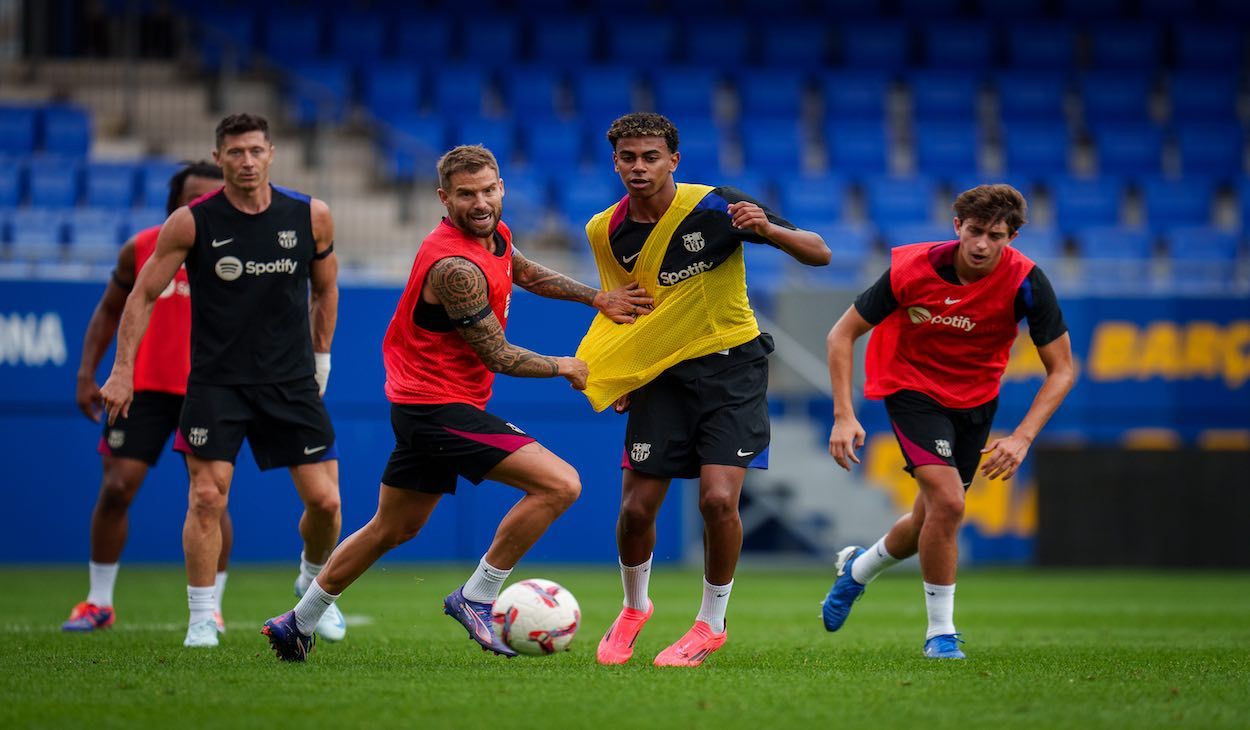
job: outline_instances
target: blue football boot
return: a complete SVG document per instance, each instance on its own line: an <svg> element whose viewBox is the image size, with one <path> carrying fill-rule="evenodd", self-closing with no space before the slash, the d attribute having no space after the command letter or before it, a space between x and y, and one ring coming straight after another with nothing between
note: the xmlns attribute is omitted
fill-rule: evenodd
<svg viewBox="0 0 1250 730"><path fill-rule="evenodd" d="M837 577L822 604L822 617L825 629L830 632L838 631L844 624L854 603L864 593L865 587L852 577L851 567L855 559L866 551L861 546L848 546L838 553L836 563Z"/></svg>
<svg viewBox="0 0 1250 730"><path fill-rule="evenodd" d="M924 657L932 659L966 659L965 653L958 646L964 642L958 633L937 635L926 640L923 651Z"/></svg>

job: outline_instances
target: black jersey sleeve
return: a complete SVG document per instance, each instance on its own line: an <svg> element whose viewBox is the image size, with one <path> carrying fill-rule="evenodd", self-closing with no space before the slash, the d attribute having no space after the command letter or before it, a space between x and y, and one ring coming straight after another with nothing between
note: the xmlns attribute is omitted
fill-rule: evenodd
<svg viewBox="0 0 1250 730"><path fill-rule="evenodd" d="M759 206L763 211L770 222L776 225L793 230L797 230L796 226L772 210L766 205L748 195L739 189L731 186L721 186L712 191L730 204L738 202L749 202ZM734 228L732 224L732 219L726 213L727 226L732 236L743 242L759 243L777 247L775 243L766 238L757 235L754 231Z"/></svg>
<svg viewBox="0 0 1250 730"><path fill-rule="evenodd" d="M1040 267L1035 265L1022 283L1015 300L1016 320L1027 319L1031 339L1036 346L1040 347L1052 342L1068 331L1057 297L1049 280Z"/></svg>
<svg viewBox="0 0 1250 730"><path fill-rule="evenodd" d="M859 314L872 325L877 325L898 308L899 304L893 293L890 280L891 271L888 267L880 278L871 286L860 294L855 300L854 305Z"/></svg>

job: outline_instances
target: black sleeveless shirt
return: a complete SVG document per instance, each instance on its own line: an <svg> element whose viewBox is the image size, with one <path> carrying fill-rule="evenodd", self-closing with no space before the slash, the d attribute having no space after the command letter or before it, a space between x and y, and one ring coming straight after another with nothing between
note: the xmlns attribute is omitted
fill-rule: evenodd
<svg viewBox="0 0 1250 730"><path fill-rule="evenodd" d="M309 276L316 245L313 237L310 197L296 191L271 185L271 206L259 214L242 213L229 202L222 188L189 204L195 222L196 240L185 261L192 294L191 363L189 382L222 385L279 383L313 375L314 371L309 313Z"/></svg>

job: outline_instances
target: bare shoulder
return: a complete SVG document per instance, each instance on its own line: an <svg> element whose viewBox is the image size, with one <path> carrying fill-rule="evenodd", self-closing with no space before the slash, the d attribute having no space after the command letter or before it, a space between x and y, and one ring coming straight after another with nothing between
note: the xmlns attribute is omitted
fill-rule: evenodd
<svg viewBox="0 0 1250 730"><path fill-rule="evenodd" d="M334 242L334 222L328 204L321 199L311 198L310 203L312 227L314 238L317 243L317 250L320 251Z"/></svg>
<svg viewBox="0 0 1250 730"><path fill-rule="evenodd" d="M194 245L196 230L194 218L188 206L180 206L167 219L163 225L158 236L157 243L158 251L162 249L189 249Z"/></svg>
<svg viewBox="0 0 1250 730"><path fill-rule="evenodd" d="M474 306L479 309L488 297L488 288L485 276L479 267L467 259L456 256L450 256L439 260L432 265L427 275L426 280L432 293L436 296L437 300L450 310Z"/></svg>

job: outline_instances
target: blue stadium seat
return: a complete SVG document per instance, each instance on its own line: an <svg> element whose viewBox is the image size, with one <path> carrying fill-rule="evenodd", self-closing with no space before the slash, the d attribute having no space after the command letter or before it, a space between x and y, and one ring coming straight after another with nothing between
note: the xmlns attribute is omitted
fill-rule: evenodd
<svg viewBox="0 0 1250 730"><path fill-rule="evenodd" d="M84 170L84 205L99 208L128 208L134 203L136 171L134 165L126 163L89 163Z"/></svg>
<svg viewBox="0 0 1250 730"><path fill-rule="evenodd" d="M1028 23L1014 22L1006 28L1006 48L1009 65L1015 68L1054 71L1065 71L1075 66L1076 31L1069 23Z"/></svg>
<svg viewBox="0 0 1250 730"><path fill-rule="evenodd" d="M994 63L995 43L1000 32L987 24L974 21L960 20L938 22L926 24L922 30L924 64L930 68L960 69L969 70L988 68Z"/></svg>
<svg viewBox="0 0 1250 730"><path fill-rule="evenodd" d="M386 28L382 14L357 11L350 11L336 16L329 25L330 35L330 55L340 60L346 61L358 66L375 62L387 55Z"/></svg>
<svg viewBox="0 0 1250 730"><path fill-rule="evenodd" d="M501 70L500 87L510 115L518 117L557 117L561 104L561 82L553 67L543 64L527 65L510 65Z"/></svg>
<svg viewBox="0 0 1250 730"><path fill-rule="evenodd" d="M1143 260L1149 259L1153 255L1154 239L1146 229L1117 226L1094 226L1078 227L1074 232L1074 238L1079 254L1084 258L1134 259Z"/></svg>
<svg viewBox="0 0 1250 730"><path fill-rule="evenodd" d="M362 101L368 110L381 119L414 114L420 110L420 75L418 70L413 64L396 64L373 65L362 72Z"/></svg>
<svg viewBox="0 0 1250 730"><path fill-rule="evenodd" d="M1239 80L1234 73L1205 70L1177 70L1170 75L1168 86L1172 120L1175 125L1191 122L1232 122L1236 120L1239 88Z"/></svg>
<svg viewBox="0 0 1250 730"><path fill-rule="evenodd" d="M243 69L250 67L252 54L257 46L257 25L254 11L247 9L214 8L197 12L196 22L191 24L198 40L197 46L202 64L208 70L215 70L221 67L230 53L234 64Z"/></svg>
<svg viewBox="0 0 1250 730"><path fill-rule="evenodd" d="M889 168L890 141L887 136L887 126L882 122L843 122L835 121L825 126L825 142L829 155L829 167L834 173L853 176L878 175L887 172Z"/></svg>
<svg viewBox="0 0 1250 730"><path fill-rule="evenodd" d="M142 207L132 209L126 212L123 234L127 238L135 235L144 229L162 225L168 217L163 202L161 207Z"/></svg>
<svg viewBox="0 0 1250 730"><path fill-rule="evenodd" d="M861 224L830 223L807 229L821 236L831 251L831 260L829 266L806 268L807 277L812 280L822 282L827 285L848 287L857 284L865 263L869 260L875 245L876 233L872 226Z"/></svg>
<svg viewBox="0 0 1250 730"><path fill-rule="evenodd" d="M440 117L430 117L413 114L391 118L380 137L384 171L389 179L406 181L418 178L431 179L435 174L434 166L437 159L446 150L447 130L446 122Z"/></svg>
<svg viewBox="0 0 1250 730"><path fill-rule="evenodd" d="M843 219L847 185L844 179L833 175L811 176L796 176L782 177L778 186L780 214L798 227L810 230L820 226L828 226Z"/></svg>
<svg viewBox="0 0 1250 730"><path fill-rule="evenodd" d="M1021 229L1017 237L1011 245L1036 262L1046 262L1061 258L1064 254L1064 236L1059 230L1053 227L1039 227L1030 223Z"/></svg>
<svg viewBox="0 0 1250 730"><path fill-rule="evenodd" d="M537 62L570 65L584 64L594 60L595 50L598 45L595 35L595 23L592 17L584 15L557 14L553 16L537 17L531 25L528 34L532 40L531 57Z"/></svg>
<svg viewBox="0 0 1250 730"><path fill-rule="evenodd" d="M706 118L691 119L678 118L670 120L677 126L679 133L679 150L681 157L677 173L678 179L691 182L699 182L719 179L722 171L723 137L721 128L713 120ZM598 158L599 141L598 136L592 146L594 159Z"/></svg>
<svg viewBox="0 0 1250 730"><path fill-rule="evenodd" d="M449 119L480 116L484 113L484 99L490 83L489 73L485 68L477 66L444 64L432 76L433 94L433 112Z"/></svg>
<svg viewBox="0 0 1250 730"><path fill-rule="evenodd" d="M907 80L912 95L914 119L919 123L937 120L972 120L976 118L978 96L982 82L978 73L965 71L921 70L910 73Z"/></svg>
<svg viewBox="0 0 1250 730"><path fill-rule="evenodd" d="M1161 129L1146 121L1131 122L1107 122L1092 129L1091 137L1098 161L1098 169L1103 174L1136 176L1158 174L1162 168L1163 137Z"/></svg>
<svg viewBox="0 0 1250 730"><path fill-rule="evenodd" d="M638 33L614 32L610 29L605 33L607 44L607 59L608 63L627 65L634 63L638 59L645 58L659 64L666 64L674 59L674 50L678 36L676 26L672 20L660 16L642 17L633 16L630 22L634 27L645 28L645 32ZM681 41L683 45L692 40L683 34Z"/></svg>
<svg viewBox="0 0 1250 730"><path fill-rule="evenodd" d="M667 116L682 116L711 118L715 116L715 93L719 83L718 73L711 68L689 67L675 67L658 71L651 79L656 111Z"/></svg>
<svg viewBox="0 0 1250 730"><path fill-rule="evenodd" d="M854 69L863 68L896 71L906 67L911 59L911 41L907 27L898 23L860 22L850 22L839 27L843 64Z"/></svg>
<svg viewBox="0 0 1250 730"><path fill-rule="evenodd" d="M550 206L550 182L547 176L528 167L512 166L502 173L505 192L505 222L517 232L531 232L540 228Z"/></svg>
<svg viewBox="0 0 1250 730"><path fill-rule="evenodd" d="M916 125L915 142L917 170L938 180L945 180L952 176L979 169L979 152L980 140L977 125L970 121L941 121Z"/></svg>
<svg viewBox="0 0 1250 730"><path fill-rule="evenodd" d="M905 18L929 21L952 18L961 14L963 9L961 0L897 0L900 12Z"/></svg>
<svg viewBox="0 0 1250 730"><path fill-rule="evenodd" d="M1034 193L1034 189L1040 181L1030 177L1016 175L1010 172L1002 173L979 172L975 173L952 176L947 179L947 186L951 202L961 193L978 186L992 184L1006 184L1015 188L1029 199Z"/></svg>
<svg viewBox="0 0 1250 730"><path fill-rule="evenodd" d="M1153 23L1137 23L1133 24L1114 24L1102 26L1095 32L1091 34L1092 46L1092 62L1094 67L1106 69L1134 69L1151 68L1160 65L1161 53L1161 41L1159 29Z"/></svg>
<svg viewBox="0 0 1250 730"><path fill-rule="evenodd" d="M934 201L936 186L932 180L922 176L904 177L877 176L863 181L868 218L883 230L890 226L906 223L931 223L933 219Z"/></svg>
<svg viewBox="0 0 1250 730"><path fill-rule="evenodd" d="M1046 2L1042 0L979 0L976 4L981 16L987 18L999 21L1006 21L1010 23L1009 29L1017 25L1027 25L1032 23L1020 23L1021 20L1034 21L1042 16L1046 9Z"/></svg>
<svg viewBox="0 0 1250 730"><path fill-rule="evenodd" d="M773 181L765 176L753 171L744 171L733 174L723 174L717 179L703 182L717 186L735 188L749 197L774 210L778 211L778 203ZM783 216L785 211L779 211Z"/></svg>
<svg viewBox="0 0 1250 730"><path fill-rule="evenodd" d="M881 226L882 239L887 249L914 243L951 241L957 238L952 223L915 222L911 223L898 223Z"/></svg>
<svg viewBox="0 0 1250 730"><path fill-rule="evenodd" d="M1058 7L1058 13L1061 18L1111 21L1120 19L1124 12L1124 5L1122 0L1059 0Z"/></svg>
<svg viewBox="0 0 1250 730"><path fill-rule="evenodd" d="M37 157L31 159L28 171L29 195L29 204L36 208L64 208L76 205L80 194L80 167L78 163L64 158L45 158Z"/></svg>
<svg viewBox="0 0 1250 730"><path fill-rule="evenodd" d="M25 198L24 177L24 165L15 159L0 159L0 209L17 207Z"/></svg>
<svg viewBox="0 0 1250 730"><path fill-rule="evenodd" d="M1232 264L1239 256L1240 240L1236 232L1206 225L1196 226L1173 226L1165 229L1164 236L1170 257L1174 260L1204 261L1221 262Z"/></svg>
<svg viewBox="0 0 1250 730"><path fill-rule="evenodd" d="M1172 29L1176 64L1181 69L1202 69L1216 71L1240 70L1245 60L1245 27L1238 24L1186 24L1177 25Z"/></svg>
<svg viewBox="0 0 1250 730"><path fill-rule="evenodd" d="M747 169L775 178L800 172L803 168L804 131L801 124L793 119L757 119L747 118L742 122L741 135L744 164Z"/></svg>
<svg viewBox="0 0 1250 730"><path fill-rule="evenodd" d="M492 118L469 118L462 121L454 128L449 142L449 146L472 144L480 144L490 149L504 169L508 168L513 161L516 153L516 134L511 118L504 119Z"/></svg>
<svg viewBox="0 0 1250 730"><path fill-rule="evenodd" d="M143 164L139 174L139 206L160 209L163 213L168 201L170 179L182 168L176 163L159 160L152 160Z"/></svg>
<svg viewBox="0 0 1250 730"><path fill-rule="evenodd" d="M493 13L486 16L460 16L454 19L452 25L453 38L471 37L476 47L490 49L489 59L510 59L519 60L524 56L523 39L523 24L516 18L503 13ZM485 63L487 59L464 53L453 47L452 52L460 57L466 65Z"/></svg>
<svg viewBox="0 0 1250 730"><path fill-rule="evenodd" d="M46 261L57 260L63 255L64 227L64 218L60 212L37 208L16 210L9 217L9 232L10 250L14 258L25 261Z"/></svg>
<svg viewBox="0 0 1250 730"><path fill-rule="evenodd" d="M1070 231L1089 226L1114 226L1119 223L1124 197L1124 182L1118 178L1105 175L1093 178L1057 177L1047 183L1052 200L1056 224L1061 230Z"/></svg>
<svg viewBox="0 0 1250 730"><path fill-rule="evenodd" d="M636 97L637 75L629 66L597 66L577 68L571 74L576 107L584 122L596 132L605 132L610 122L618 117L636 110L637 106L634 101Z"/></svg>
<svg viewBox="0 0 1250 730"><path fill-rule="evenodd" d="M1071 139L1066 125L1062 122L1032 122L1023 119L1004 126L1003 133L1003 153L1006 169L1011 175L1032 180L1067 173Z"/></svg>
<svg viewBox="0 0 1250 730"><path fill-rule="evenodd" d="M313 61L294 65L289 68L288 86L292 117L300 127L308 127L320 123L337 123L342 121L347 102L351 93L351 72L347 63L340 61Z"/></svg>
<svg viewBox="0 0 1250 730"><path fill-rule="evenodd" d="M581 120L519 120L521 124L522 138L527 162L532 166L543 169L572 171L581 165L585 148L585 131Z"/></svg>
<svg viewBox="0 0 1250 730"><path fill-rule="evenodd" d="M1017 122L1036 123L1063 123L1065 118L1064 107L1068 86L1067 77L1061 72L1037 71L1005 71L995 75L995 81L1000 119L1009 126Z"/></svg>
<svg viewBox="0 0 1250 730"><path fill-rule="evenodd" d="M749 43L748 29L746 24L735 19L729 19L715 17L693 19L685 25L678 44L678 54L684 63L697 66L704 65L709 67L732 70L746 63L748 59Z"/></svg>
<svg viewBox="0 0 1250 730"><path fill-rule="evenodd" d="M6 105L0 105L0 155L28 155L36 150L37 110L32 107Z"/></svg>
<svg viewBox="0 0 1250 730"><path fill-rule="evenodd" d="M100 249L111 248L113 259L117 254L117 250L124 241L124 231L125 215L120 211L83 208L77 208L69 211L66 222L67 241L71 247L70 256L76 260L84 256L95 257L101 253ZM76 252L81 248L83 256Z"/></svg>
<svg viewBox="0 0 1250 730"><path fill-rule="evenodd" d="M748 17L765 14L771 15L780 18L792 18L803 14L807 9L807 0L739 0L737 4L738 10Z"/></svg>
<svg viewBox="0 0 1250 730"><path fill-rule="evenodd" d="M556 200L560 213L574 231L580 231L589 219L620 199L625 194L618 177L600 172L584 172L560 177L554 181L556 185Z"/></svg>
<svg viewBox="0 0 1250 730"><path fill-rule="evenodd" d="M261 47L272 63L286 65L303 61L321 56L322 42L322 19L319 12L312 10L299 10L291 8L271 9L267 14L263 26Z"/></svg>
<svg viewBox="0 0 1250 730"><path fill-rule="evenodd" d="M1176 133L1177 146L1180 154L1182 171L1186 176L1203 175L1224 181L1231 180L1245 172L1245 131L1234 119L1223 122L1189 123L1178 126Z"/></svg>
<svg viewBox="0 0 1250 730"><path fill-rule="evenodd" d="M68 106L50 106L44 108L42 113L43 123L42 148L46 154L82 158L87 156L91 142L91 121L88 113L78 107Z"/></svg>
<svg viewBox="0 0 1250 730"><path fill-rule="evenodd" d="M1086 124L1092 128L1110 121L1124 121L1139 122L1148 120L1148 105L1152 82L1145 74L1128 71L1092 71L1086 73L1079 79L1078 84Z"/></svg>
<svg viewBox="0 0 1250 730"><path fill-rule="evenodd" d="M759 29L762 35L762 62L779 68L811 68L823 66L829 62L831 45L827 24L803 19L788 19L786 20L773 20L765 24Z"/></svg>
<svg viewBox="0 0 1250 730"><path fill-rule="evenodd" d="M398 58L431 63L435 64L444 62L450 55L452 35L452 22L448 17L427 13L416 13L401 12L395 28L396 40L395 52Z"/></svg>
<svg viewBox="0 0 1250 730"><path fill-rule="evenodd" d="M1145 219L1155 230L1178 225L1208 225L1211 221L1215 190L1215 186L1211 179L1204 177L1190 176L1185 178L1153 177L1141 181L1140 188Z"/></svg>
<svg viewBox="0 0 1250 730"><path fill-rule="evenodd" d="M835 71L824 74L821 79L824 101L825 119L831 122L860 121L883 123L886 116L886 105L893 81L886 72L858 71Z"/></svg>
<svg viewBox="0 0 1250 730"><path fill-rule="evenodd" d="M880 17L885 12L883 0L813 0L814 10L819 14L826 17L860 19Z"/></svg>
<svg viewBox="0 0 1250 730"><path fill-rule="evenodd" d="M740 115L743 120L770 118L801 119L806 82L801 72L787 69L753 69L741 73L737 79L737 87L740 100Z"/></svg>

